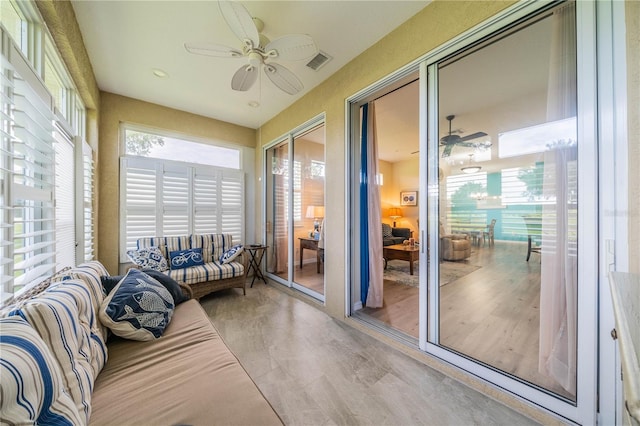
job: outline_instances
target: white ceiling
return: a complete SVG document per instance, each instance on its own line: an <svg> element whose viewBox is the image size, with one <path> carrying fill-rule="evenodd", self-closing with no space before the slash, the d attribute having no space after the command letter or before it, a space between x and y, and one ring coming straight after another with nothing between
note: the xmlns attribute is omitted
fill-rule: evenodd
<svg viewBox="0 0 640 426"><path fill-rule="evenodd" d="M184 42L212 42L240 48L240 43L223 20L216 1L133 1L71 0L92 65L98 85L101 90L253 128L258 127L280 112L427 5L428 0L396 1L242 1L250 14L263 20L265 25L263 33L271 39L288 34L302 33L312 35L320 50L334 58L316 72L308 68L305 61L282 63L296 74L304 84L303 92L293 96L280 91L266 78L262 78L247 92L232 91L230 87L231 78L244 59L207 57L190 54L184 48ZM159 78L153 75L153 69L160 69L168 73L168 78ZM256 108L248 106L253 100L261 105Z"/></svg>

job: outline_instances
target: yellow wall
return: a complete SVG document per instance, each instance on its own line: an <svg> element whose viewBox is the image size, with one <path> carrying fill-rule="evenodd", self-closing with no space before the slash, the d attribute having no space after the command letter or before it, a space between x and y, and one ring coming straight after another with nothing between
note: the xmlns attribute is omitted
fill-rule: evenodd
<svg viewBox="0 0 640 426"><path fill-rule="evenodd" d="M99 259L111 274L117 274L119 270L119 261L118 257L119 245L119 157L123 155L124 143L120 139L120 123L137 124L200 138L216 139L236 143L241 146L255 148L256 130L189 113L105 92L101 93L101 125L99 130L100 140L99 156L100 160L99 177L101 184L99 196L99 211L101 222L98 237Z"/></svg>
<svg viewBox="0 0 640 426"><path fill-rule="evenodd" d="M640 173L638 173L638 164L640 164L640 1L626 1L627 57L627 71L628 97L627 102L628 108L627 112L628 140L629 200L629 213L628 217L629 235L629 266L631 272L640 273Z"/></svg>
<svg viewBox="0 0 640 426"><path fill-rule="evenodd" d="M331 266L325 269L326 295L326 309L332 316L343 317L345 310L345 272L347 267L345 263L344 240L346 234L344 213L346 209L344 192L345 172L348 160L345 156L345 99L392 72L511 5L511 1L486 2L480 1L460 1L455 3L455 9L449 1L434 1L401 26L360 55L302 98L261 127L258 148L322 112L326 113L326 187L333 190L326 193L326 222L331 224L326 229L332 234L327 236L327 242L331 244L331 249L325 250L326 264ZM262 152L259 148L256 153L257 161L262 162Z"/></svg>

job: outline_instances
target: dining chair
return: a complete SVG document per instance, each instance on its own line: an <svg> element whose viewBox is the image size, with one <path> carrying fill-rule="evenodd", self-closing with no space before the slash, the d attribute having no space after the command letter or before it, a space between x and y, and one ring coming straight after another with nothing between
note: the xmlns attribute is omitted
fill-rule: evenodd
<svg viewBox="0 0 640 426"><path fill-rule="evenodd" d="M494 231L495 225L497 221L496 219L492 219L491 224L487 225L487 229L483 231L483 245L487 243L487 240L490 246L495 244L494 237Z"/></svg>

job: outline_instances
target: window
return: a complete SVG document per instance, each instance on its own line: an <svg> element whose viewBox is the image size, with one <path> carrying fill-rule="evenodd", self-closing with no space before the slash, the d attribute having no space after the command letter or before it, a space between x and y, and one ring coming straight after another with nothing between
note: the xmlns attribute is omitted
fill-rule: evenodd
<svg viewBox="0 0 640 426"><path fill-rule="evenodd" d="M487 189L487 175L484 171L479 173L448 176L446 180L447 202L447 223L452 232L472 230L484 227L487 224L486 211L477 209L477 203L481 198L486 197Z"/></svg>
<svg viewBox="0 0 640 426"><path fill-rule="evenodd" d="M59 268L75 264L77 259L76 242L81 243L88 256L93 257L93 206L88 206L81 193L84 189L84 167L80 155L76 154L78 133L84 135L86 112L72 81L62 63L48 33L42 31L37 12L30 9L33 5L26 2L2 2L2 39L10 41L1 45L0 80L1 85L0 116L0 269L0 304L6 302L14 294L42 280ZM92 170L85 181L91 188L88 193L92 203ZM86 225L92 230L90 238L81 232ZM43 42L48 48L43 54ZM83 214L83 208L88 211L87 216Z"/></svg>
<svg viewBox="0 0 640 426"><path fill-rule="evenodd" d="M76 260L75 196L74 191L75 187L74 146L65 133L56 128L54 145L55 153L55 222L56 244L56 271L66 266L76 266Z"/></svg>
<svg viewBox="0 0 640 426"><path fill-rule="evenodd" d="M67 110L66 106L67 102L67 89L60 76L54 67L52 60L49 55L45 55L45 67L44 78L45 84L50 93L53 97L55 107L63 117L68 118Z"/></svg>
<svg viewBox="0 0 640 426"><path fill-rule="evenodd" d="M11 116L7 117L9 132L9 152L12 157L10 168L11 177L10 186L12 217L10 224L13 237L13 264L9 272L15 279L4 288L10 294L28 284L44 277L53 272L55 268L54 189L54 159L52 114L46 102L30 87L35 81L26 81L13 69L13 80L14 92L11 101Z"/></svg>
<svg viewBox="0 0 640 426"><path fill-rule="evenodd" d="M82 235L82 243L80 246L80 255L76 254L77 258L87 262L94 259L94 209L93 205L94 201L94 187L95 165L92 148L85 142L81 142L82 158L82 165L81 170L82 176L78 180L82 182L81 201L82 220L76 235Z"/></svg>
<svg viewBox="0 0 640 426"><path fill-rule="evenodd" d="M122 205L120 258L122 262L127 262L126 250L135 248L137 239L143 237L188 235L194 233L228 233L233 235L233 240L239 242L244 240L244 174L241 170L226 169L190 163L173 162L141 157L122 157L121 162L121 205Z"/></svg>
<svg viewBox="0 0 640 426"><path fill-rule="evenodd" d="M228 168L241 169L240 149L232 148L175 138L146 131L139 131L131 129L125 129L125 150L128 157L132 155L166 160L179 161Z"/></svg>
<svg viewBox="0 0 640 426"><path fill-rule="evenodd" d="M19 11L15 6L12 1L0 1L0 15L2 18L2 25L6 28L10 35L15 41L18 47L26 54L27 52L27 41L26 32L27 24Z"/></svg>

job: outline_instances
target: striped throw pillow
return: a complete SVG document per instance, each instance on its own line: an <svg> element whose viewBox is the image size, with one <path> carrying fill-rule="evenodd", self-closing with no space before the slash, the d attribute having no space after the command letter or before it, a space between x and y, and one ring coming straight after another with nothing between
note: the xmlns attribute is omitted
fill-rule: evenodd
<svg viewBox="0 0 640 426"><path fill-rule="evenodd" d="M74 402L65 390L63 380L57 363L43 340L29 324L19 317L0 318L0 375L1 379L0 384L0 422L4 424L33 424L74 425L85 424L86 420L79 414Z"/></svg>
<svg viewBox="0 0 640 426"><path fill-rule="evenodd" d="M93 368L91 364L91 336L80 324L78 308L74 299L55 292L45 292L39 297L26 302L19 310L12 312L10 316L19 316L28 322L41 337L59 366L62 376L64 388L74 402L77 410L83 419L83 424L88 423L91 413L91 396L94 380Z"/></svg>

